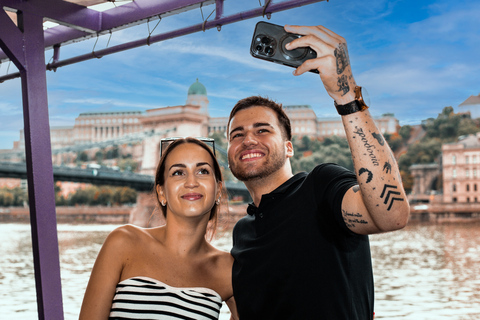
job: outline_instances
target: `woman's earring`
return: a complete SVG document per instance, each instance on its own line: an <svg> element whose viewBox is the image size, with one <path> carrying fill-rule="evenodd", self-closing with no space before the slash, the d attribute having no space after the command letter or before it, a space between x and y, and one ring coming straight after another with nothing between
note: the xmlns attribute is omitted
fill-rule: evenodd
<svg viewBox="0 0 480 320"><path fill-rule="evenodd" d="M216 204L219 205L220 203L220 199L219 197L216 201Z"/></svg>
<svg viewBox="0 0 480 320"><path fill-rule="evenodd" d="M162 200L161 203L162 206L165 206L166 204L165 200Z"/></svg>

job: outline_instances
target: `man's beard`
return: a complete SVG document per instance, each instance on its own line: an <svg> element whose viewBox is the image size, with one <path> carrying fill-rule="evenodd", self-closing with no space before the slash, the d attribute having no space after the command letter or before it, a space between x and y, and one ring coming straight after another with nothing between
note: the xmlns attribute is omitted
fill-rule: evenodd
<svg viewBox="0 0 480 320"><path fill-rule="evenodd" d="M260 179L267 177L281 168L285 164L286 160L286 156L285 152L275 151L277 152L272 153L270 157L266 160L264 164L257 168L249 170L247 165L247 169L239 169L229 158L230 169L233 175L239 180L245 182Z"/></svg>

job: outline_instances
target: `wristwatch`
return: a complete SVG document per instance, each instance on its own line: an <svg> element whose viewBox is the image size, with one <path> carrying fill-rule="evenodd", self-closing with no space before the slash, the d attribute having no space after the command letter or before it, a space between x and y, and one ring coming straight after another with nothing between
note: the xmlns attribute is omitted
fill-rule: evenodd
<svg viewBox="0 0 480 320"><path fill-rule="evenodd" d="M356 86L354 90L355 94L355 100L346 104L342 105L338 105L335 101L334 104L338 113L341 115L346 115L354 113L360 111L366 110L368 107L365 103L363 99L362 92L362 87L358 86Z"/></svg>

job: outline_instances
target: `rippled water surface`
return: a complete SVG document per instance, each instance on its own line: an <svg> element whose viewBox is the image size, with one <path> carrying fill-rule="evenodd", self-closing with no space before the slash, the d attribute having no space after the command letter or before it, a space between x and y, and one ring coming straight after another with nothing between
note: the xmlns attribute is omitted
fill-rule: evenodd
<svg viewBox="0 0 480 320"><path fill-rule="evenodd" d="M427 225L412 225L400 231L371 236L371 244L376 293L375 310L377 319L480 319L480 223L466 223L461 224ZM35 289L30 231L29 224L0 224L0 319L37 319ZM66 320L78 319L79 310L92 265L106 236L117 225L73 225L61 224L58 226L64 311ZM231 249L231 235L225 232L222 237L214 241L215 245L226 250ZM227 309L226 305L222 309L221 319L229 319Z"/></svg>

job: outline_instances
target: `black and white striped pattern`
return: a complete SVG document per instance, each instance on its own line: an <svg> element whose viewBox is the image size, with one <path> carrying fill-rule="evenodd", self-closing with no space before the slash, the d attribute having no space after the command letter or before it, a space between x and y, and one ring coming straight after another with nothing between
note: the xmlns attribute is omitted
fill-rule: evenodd
<svg viewBox="0 0 480 320"><path fill-rule="evenodd" d="M206 288L178 288L167 285L157 280L143 276L128 279L120 282L116 288L116 293L114 297L110 314L109 319L160 319L164 320L177 319L197 320L218 319L222 301L221 297L214 290Z"/></svg>

